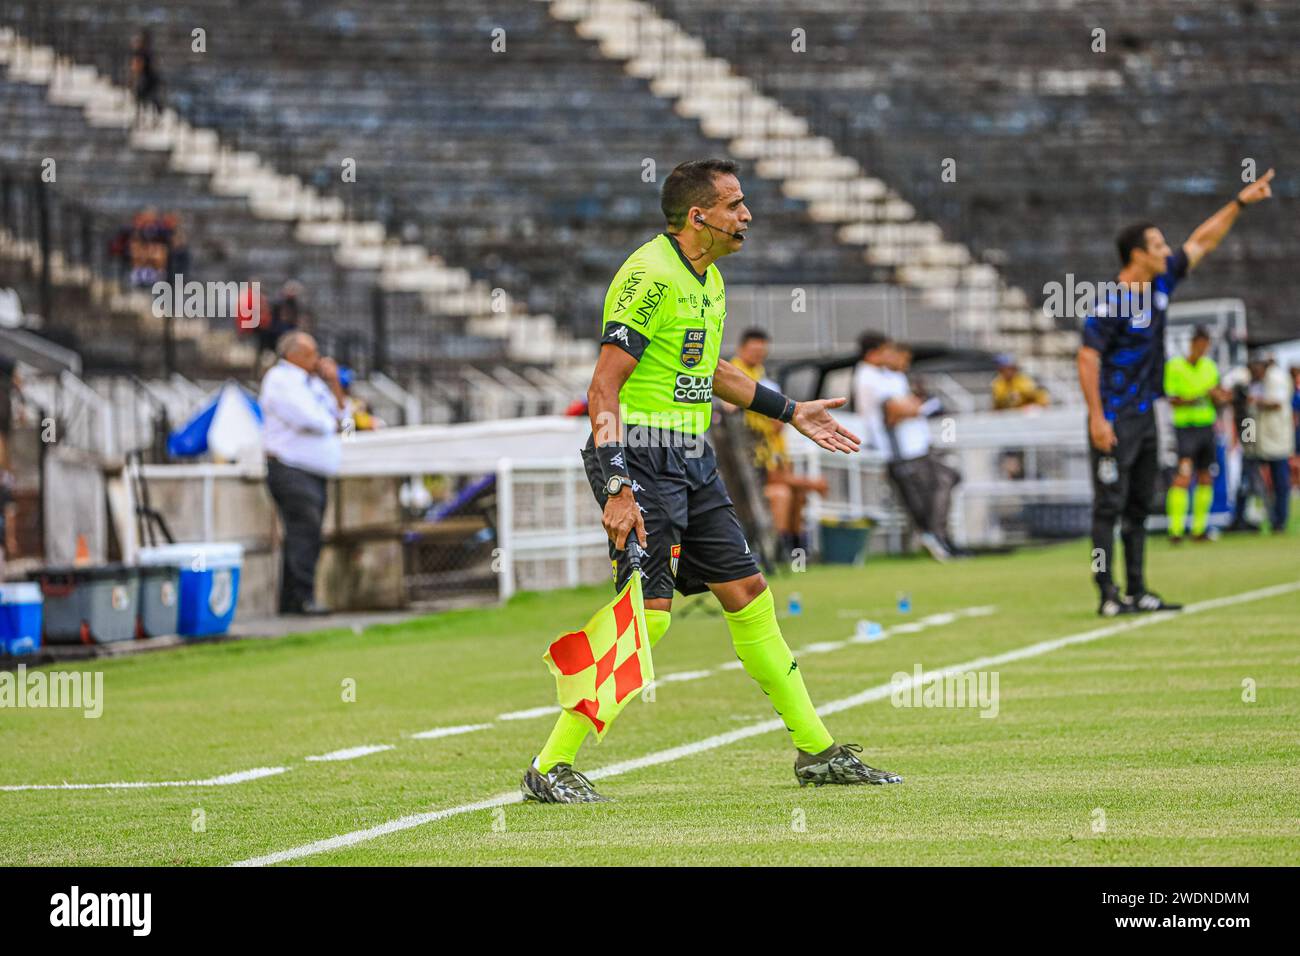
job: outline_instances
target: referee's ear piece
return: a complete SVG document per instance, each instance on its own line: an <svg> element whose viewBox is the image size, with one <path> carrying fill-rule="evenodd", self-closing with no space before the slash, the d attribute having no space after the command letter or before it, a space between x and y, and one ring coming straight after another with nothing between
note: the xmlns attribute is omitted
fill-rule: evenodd
<svg viewBox="0 0 1300 956"><path fill-rule="evenodd" d="M695 222L699 223L703 223L704 221L702 215L697 214L695 217Z"/></svg>

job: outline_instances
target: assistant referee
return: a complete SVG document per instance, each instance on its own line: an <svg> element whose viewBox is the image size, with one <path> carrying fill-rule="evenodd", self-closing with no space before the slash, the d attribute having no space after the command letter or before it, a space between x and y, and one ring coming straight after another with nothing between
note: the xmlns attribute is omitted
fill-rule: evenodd
<svg viewBox="0 0 1300 956"><path fill-rule="evenodd" d="M724 284L715 260L742 249L751 219L733 162L713 159L681 163L665 180L660 201L667 228L631 253L610 284L605 302L600 351L587 397L593 432L583 452L584 465L610 540L616 588L622 588L633 572L628 553L632 534L646 550L641 560L649 641L653 646L669 628L673 590L687 595L711 591L721 604L736 655L782 719L797 750L794 772L800 784L877 784L902 782L898 775L870 767L857 758L860 746L835 743L813 707L797 664L781 634L771 592L752 555L704 434L710 424L713 397L790 424L826 450L857 452L861 441L837 423L828 410L845 404L846 398L797 402L753 380L719 356L726 313ZM525 799L546 803L592 802L604 799L572 765L589 726L583 719L563 710L544 746L526 772L521 787Z"/></svg>

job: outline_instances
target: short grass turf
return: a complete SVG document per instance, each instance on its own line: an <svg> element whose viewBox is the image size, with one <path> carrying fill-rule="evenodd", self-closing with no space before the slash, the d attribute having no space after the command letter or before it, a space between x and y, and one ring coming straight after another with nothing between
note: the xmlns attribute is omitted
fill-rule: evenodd
<svg viewBox="0 0 1300 956"><path fill-rule="evenodd" d="M783 730L599 781L614 803L571 807L520 805L466 813L302 859L311 865L894 864L1297 864L1300 850L1300 590L1285 594L1163 621L999 666L999 714L985 719L978 709L902 708L884 698L827 718L838 740L864 743L866 760L904 774L903 786L798 788L792 774L793 751ZM0 785L203 779L258 767L287 766L281 775L224 787L0 792L0 865L221 865L283 850L419 813L460 806L511 791L549 729L551 717L502 721L496 715L553 703L553 685L540 657L550 638L583 622L611 593L605 587L519 596L503 607L454 613L365 630L216 644L81 665L104 672L105 713L96 721L67 710L0 709ZM1085 543L938 565L923 559L872 560L862 569L819 567L772 581L780 609L797 590L804 610L782 624L791 647L848 637L861 617L892 625L977 605L995 605L994 613L800 658L814 700L828 702L889 681L895 672L944 666L1098 628ZM705 679L658 684L655 701L632 703L601 745L588 740L578 767L591 769L707 738L772 717L765 699L743 671L715 669L734 658L725 625L706 598L678 599L672 627L655 654L659 674L715 668ZM1300 580L1300 537L1230 537L1210 545L1149 545L1149 578L1168 598L1197 602ZM393 749L345 762L305 762L304 757L367 744L393 744ZM410 739L416 731L480 722L492 728L439 739ZM911 595L911 614L898 612L899 592ZM347 681L355 682L355 703L343 700Z"/></svg>

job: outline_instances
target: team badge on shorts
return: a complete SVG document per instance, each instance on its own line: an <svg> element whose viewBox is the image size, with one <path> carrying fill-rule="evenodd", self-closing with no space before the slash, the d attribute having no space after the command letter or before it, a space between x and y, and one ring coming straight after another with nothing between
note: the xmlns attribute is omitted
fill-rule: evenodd
<svg viewBox="0 0 1300 956"><path fill-rule="evenodd" d="M681 364L688 369L693 368L699 364L703 358L706 329L686 329L684 333L680 356Z"/></svg>
<svg viewBox="0 0 1300 956"><path fill-rule="evenodd" d="M1118 466L1115 458L1111 457L1103 457L1098 460L1097 467L1097 479L1103 484L1108 485L1115 484L1118 479Z"/></svg>
<svg viewBox="0 0 1300 956"><path fill-rule="evenodd" d="M680 544L673 544L670 549L670 566L672 575L676 578L681 548Z"/></svg>

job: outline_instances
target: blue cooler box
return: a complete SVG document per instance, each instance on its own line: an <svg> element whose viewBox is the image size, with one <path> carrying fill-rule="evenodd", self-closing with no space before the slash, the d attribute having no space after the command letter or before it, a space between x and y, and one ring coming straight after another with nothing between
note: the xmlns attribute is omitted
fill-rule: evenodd
<svg viewBox="0 0 1300 956"><path fill-rule="evenodd" d="M16 655L33 653L40 648L43 620L43 597L40 585L34 582L0 584L0 654Z"/></svg>
<svg viewBox="0 0 1300 956"><path fill-rule="evenodd" d="M180 570L179 605L177 631L181 636L190 637L224 634L228 629L236 611L243 554L243 545L228 543L179 543L163 546L140 548L137 562L143 566L171 566Z"/></svg>

